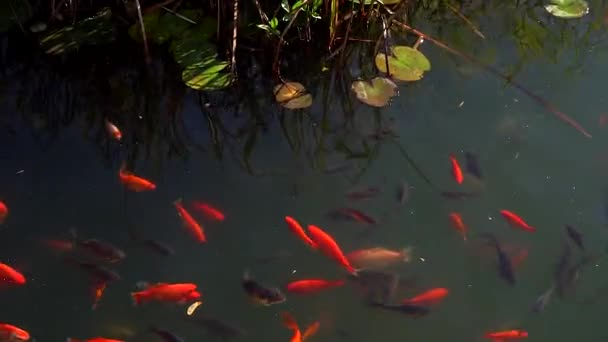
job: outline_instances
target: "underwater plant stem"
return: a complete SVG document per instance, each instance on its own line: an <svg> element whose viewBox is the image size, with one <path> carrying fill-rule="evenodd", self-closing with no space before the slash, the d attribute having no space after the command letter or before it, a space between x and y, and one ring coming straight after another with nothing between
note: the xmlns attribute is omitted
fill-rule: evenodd
<svg viewBox="0 0 608 342"><path fill-rule="evenodd" d="M273 70L276 76L280 79L279 57L281 48L284 41L284 37L291 27L304 7L307 5L310 0L305 0L302 4L302 6L298 8L289 22L279 37L279 41L275 50L275 55L273 65Z"/></svg>
<svg viewBox="0 0 608 342"><path fill-rule="evenodd" d="M538 95L529 90L524 86L503 73L495 67L491 66L464 52L459 51L436 39L401 22L393 20L393 23L405 30L421 37L439 47L447 51L472 63L480 66L487 71L503 79L510 84L535 101L562 121L574 128L586 137L592 139L592 135L583 128L578 122L559 110L558 108Z"/></svg>
<svg viewBox="0 0 608 342"><path fill-rule="evenodd" d="M189 23L196 25L197 23L197 22L178 13L164 6L160 6L162 9L183 20Z"/></svg>
<svg viewBox="0 0 608 342"><path fill-rule="evenodd" d="M140 3L139 0L135 0L137 6L138 18L140 25L142 37L143 38L144 48L145 58L146 64L150 64L151 62L147 41L145 27L143 20Z"/></svg>
<svg viewBox="0 0 608 342"><path fill-rule="evenodd" d="M485 35L469 20L465 15L456 8L453 6L451 4L447 3L448 8L453 11L455 15L456 15L466 23L476 35L483 39L486 39Z"/></svg>
<svg viewBox="0 0 608 342"><path fill-rule="evenodd" d="M233 22L233 30L232 45L231 68L231 72L235 80L237 79L236 64L236 52L238 32L238 8L239 2L238 0L234 0L234 10L233 15L234 13Z"/></svg>
<svg viewBox="0 0 608 342"><path fill-rule="evenodd" d="M254 3L257 9L261 20L263 24L268 24L268 18L266 14L263 10L259 1L260 0L254 0Z"/></svg>

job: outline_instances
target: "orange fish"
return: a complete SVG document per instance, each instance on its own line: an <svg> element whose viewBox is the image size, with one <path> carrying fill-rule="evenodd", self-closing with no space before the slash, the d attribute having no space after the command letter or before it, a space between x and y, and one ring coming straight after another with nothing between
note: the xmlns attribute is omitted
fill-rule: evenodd
<svg viewBox="0 0 608 342"><path fill-rule="evenodd" d="M125 164L123 164L119 171L119 178L122 184L129 190L136 192L151 191L156 189L156 185L150 181L141 177L137 176L130 172L125 170Z"/></svg>
<svg viewBox="0 0 608 342"><path fill-rule="evenodd" d="M460 214L458 213L454 213L454 212L449 214L449 217L451 222L453 226L462 236L464 241L468 240L467 239L467 227L464 223Z"/></svg>
<svg viewBox="0 0 608 342"><path fill-rule="evenodd" d="M202 212L204 214L209 218L220 222L225 220L225 215L219 210L206 203L200 202L193 202L193 207L198 210Z"/></svg>
<svg viewBox="0 0 608 342"><path fill-rule="evenodd" d="M397 263L408 263L411 259L412 251L411 247L404 248L401 250L392 250L382 247L375 247L373 248L364 249L353 251L346 255L346 257L353 267L369 269L382 269Z"/></svg>
<svg viewBox="0 0 608 342"><path fill-rule="evenodd" d="M176 208L180 217L181 217L183 224L193 235L198 242L203 243L207 242L206 236L202 227L186 210L181 203L181 199L177 199L179 200L174 201L174 205Z"/></svg>
<svg viewBox="0 0 608 342"><path fill-rule="evenodd" d="M507 221L511 226L516 227L529 232L535 232L537 229L531 226L527 223L520 217L514 213L510 211L506 210L501 210L500 212L501 214Z"/></svg>
<svg viewBox="0 0 608 342"><path fill-rule="evenodd" d="M7 217L9 213L9 211L6 205L1 200L0 202L0 225L3 224Z"/></svg>
<svg viewBox="0 0 608 342"><path fill-rule="evenodd" d="M446 288L433 288L418 295L412 298L404 300L402 304L411 304L415 305L424 304L437 304L447 296L450 291Z"/></svg>
<svg viewBox="0 0 608 342"><path fill-rule="evenodd" d="M452 174L454 178L458 184L462 184L464 179L462 170L457 160L453 154L450 154L449 157L452 167Z"/></svg>
<svg viewBox="0 0 608 342"><path fill-rule="evenodd" d="M103 295L107 285L107 282L101 281L93 284L93 290L92 288L93 296L93 300L92 310L95 310L101 299Z"/></svg>
<svg viewBox="0 0 608 342"><path fill-rule="evenodd" d="M320 322L317 321L308 326L304 333L302 334L297 323L293 317L287 312L283 312L281 315L283 323L287 328L293 331L293 334L289 342L302 342L309 338L317 333L320 327Z"/></svg>
<svg viewBox="0 0 608 342"><path fill-rule="evenodd" d="M17 342L26 341L30 341L30 334L26 331L13 325L8 324L4 323L0 323L0 341Z"/></svg>
<svg viewBox="0 0 608 342"><path fill-rule="evenodd" d="M43 239L39 241L46 247L50 249L55 252L62 253L68 252L73 250L75 244L71 241L66 240L50 239Z"/></svg>
<svg viewBox="0 0 608 342"><path fill-rule="evenodd" d="M116 126L106 119L105 122L106 128L108 132L109 135L114 139L118 141L120 141L122 137L122 134L118 127Z"/></svg>
<svg viewBox="0 0 608 342"><path fill-rule="evenodd" d="M94 337L96 338L86 339L81 339L67 338L67 342L126 342L122 340L110 339L102 337Z"/></svg>
<svg viewBox="0 0 608 342"><path fill-rule="evenodd" d="M197 290L197 285L189 283L178 283L174 284L162 283L150 285L141 291L131 293L132 298L135 305L140 305L150 301L171 302L182 304L194 300L200 299L201 295Z"/></svg>
<svg viewBox="0 0 608 342"><path fill-rule="evenodd" d="M285 287L288 292L300 294L306 294L319 292L324 290L336 287L340 287L344 285L345 281L341 280L330 281L321 279L309 279L303 280L294 281L290 283Z"/></svg>
<svg viewBox="0 0 608 342"><path fill-rule="evenodd" d="M11 267L3 263L0 263L0 283L8 283L20 285L24 285L26 282L26 278L22 274Z"/></svg>
<svg viewBox="0 0 608 342"><path fill-rule="evenodd" d="M308 245L314 249L318 248L317 247L316 243L307 235L305 231L299 223L293 218L289 216L285 216L285 220L288 224L289 228L294 234Z"/></svg>
<svg viewBox="0 0 608 342"><path fill-rule="evenodd" d="M485 338L490 339L491 339L496 342L501 342L507 340L523 339L528 337L528 332L521 330L509 330L507 331L491 332L484 335Z"/></svg>
<svg viewBox="0 0 608 342"><path fill-rule="evenodd" d="M308 231L311 238L318 247L326 256L335 260L339 264L345 268L348 272L352 274L356 274L357 272L351 265L350 263L343 253L341 249L332 236L325 232L320 228L313 225L308 225Z"/></svg>

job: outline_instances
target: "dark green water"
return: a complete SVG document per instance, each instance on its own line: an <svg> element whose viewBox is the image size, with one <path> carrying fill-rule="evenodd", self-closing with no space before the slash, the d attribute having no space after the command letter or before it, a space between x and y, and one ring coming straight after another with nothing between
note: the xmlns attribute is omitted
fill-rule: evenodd
<svg viewBox="0 0 608 342"><path fill-rule="evenodd" d="M339 97L331 91L327 109L323 111L321 89L311 89L316 101L306 112L285 112L272 101L271 93L255 94L256 102L229 103L229 94L208 96L209 112L220 117L227 131L236 132L248 122L254 106L264 117L264 129L259 129L250 160L253 176L242 163L246 134L239 141L225 137L223 160L217 160L207 118L195 93L186 91L173 115L150 115L154 110L142 105L138 114L120 91L99 92L94 79L67 77L53 60L20 65L19 72L5 70L0 116L0 197L10 208L10 216L0 230L0 260L21 269L29 280L25 287L0 289L0 321L26 328L37 341L62 341L67 337L104 337L148 342L157 338L145 332L151 324L174 332L188 341L215 340L185 318L185 307L166 305L133 307L129 295L137 282L195 282L204 294L200 313L235 324L248 332L243 341L287 341L291 333L281 325L278 313L289 310L302 326L319 319L322 327L314 341L481 341L485 331L519 328L529 331L531 341L604 341L608 336L603 325L607 298L602 293L586 304L607 281L604 258L582 270L575 293L561 300L555 297L541 315L529 312L534 300L550 285L567 222L583 232L589 253L603 253L607 240L604 192L608 168L606 128L598 124L601 112L608 112L605 81L608 70L603 2L595 1L588 17L572 21L554 20L538 9L506 14L496 7L479 22L488 39L482 41L459 24L445 25L442 38L508 72L521 65L515 78L580 122L594 137L587 139L498 78L424 43L421 48L434 66L421 82L400 86L400 95L385 109L376 110L355 101L351 116L345 118ZM305 297L289 295L286 303L270 307L253 307L242 291L240 281L246 268L264 284L279 286L297 278L338 278L346 275L335 263L308 249L290 233L283 219L288 214L304 224L318 224L332 234L346 251L377 246L392 248L414 247L414 260L392 270L416 281L415 287L397 294L396 301L432 287L448 287L452 293L424 319L414 319L369 308L350 286ZM82 235L106 240L126 250L127 259L114 267L123 279L109 286L97 310L92 311L86 276L39 243L44 238L67 238L72 226ZM202 219L210 242L201 247L184 230L171 203L176 199L209 201L227 213L225 222L215 223ZM517 284L513 289L498 279L494 255L483 250L475 240L475 233L492 231L510 248L528 250L529 256L516 272ZM398 138L377 143L366 139L375 152L369 160L347 159L333 148L341 140L356 150L380 122L391 124ZM457 186L449 173L449 152L464 161L464 150L478 154L484 173L484 182L475 182L466 174L463 186ZM118 168L123 160L130 159L137 174L153 180L159 188L151 193L126 193L117 178ZM345 206L359 208L382 221L366 235L361 224L330 220L327 211ZM543 31L538 41L539 49L518 47L513 33L518 19L534 23L533 15L542 19ZM177 253L167 259L131 245L128 232L135 227L145 236L167 242ZM538 229L534 234L512 229L499 216L500 209L514 210ZM366 201L350 201L343 195L353 187L380 186L383 194ZM300 150L294 151L282 131L279 118L301 124ZM123 129L124 144L108 141L101 123L106 114ZM449 224L448 213L461 212L472 237L465 243ZM322 173L323 163L310 163L321 143L327 165L349 164L351 169L337 174ZM147 97L172 98L167 92L144 93L141 86L110 79L135 94L132 101ZM482 191L478 199L450 200L439 196L439 190ZM402 180L411 185L411 196L404 206L397 205L394 193ZM434 185L430 186L409 165L397 145L404 146ZM281 255L271 263L261 264L256 259ZM418 25L434 32L430 23ZM325 116L329 125L319 124Z"/></svg>

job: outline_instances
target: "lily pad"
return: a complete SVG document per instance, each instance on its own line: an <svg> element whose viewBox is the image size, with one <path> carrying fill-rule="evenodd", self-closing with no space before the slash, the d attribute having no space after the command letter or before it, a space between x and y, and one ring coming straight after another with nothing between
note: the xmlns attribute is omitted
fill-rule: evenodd
<svg viewBox="0 0 608 342"><path fill-rule="evenodd" d="M223 71L228 67L229 63L221 61L218 61L213 58L190 66L182 71L182 79L188 87L198 90L219 90L228 87L232 82L232 74Z"/></svg>
<svg viewBox="0 0 608 342"><path fill-rule="evenodd" d="M74 24L50 32L42 37L40 41L40 44L47 54L58 55L70 52L79 48L85 45L90 45L105 44L113 41L116 35L116 31L111 21L111 12L108 7L93 16L79 21Z"/></svg>
<svg viewBox="0 0 608 342"><path fill-rule="evenodd" d="M185 32L200 24L191 23L171 13L161 13L160 10L155 10L143 16L143 21L147 39L151 39L158 44L161 44L173 38L182 37ZM202 17L203 13L199 10L183 10L177 13L197 23ZM135 40L142 41L141 26L138 21L129 28L129 35Z"/></svg>
<svg viewBox="0 0 608 342"><path fill-rule="evenodd" d="M353 82L351 89L355 92L358 99L363 102L371 106L378 107L383 107L388 104L390 98L397 94L397 86L390 79L383 77L376 77L369 82L365 81L357 81Z"/></svg>
<svg viewBox="0 0 608 342"><path fill-rule="evenodd" d="M286 83L277 85L274 89L275 99L279 104L288 109L298 109L310 107L313 99L311 94L308 93L306 89L301 83L295 82L286 82Z"/></svg>
<svg viewBox="0 0 608 342"><path fill-rule="evenodd" d="M589 13L589 7L588 3L584 0L565 1L563 0L554 0L552 4L545 5L545 9L551 14L556 17L569 19L574 18L579 18L584 16Z"/></svg>
<svg viewBox="0 0 608 342"><path fill-rule="evenodd" d="M431 65L428 59L419 51L408 46L393 46L391 49L392 55L388 57L388 63L391 75L397 80L408 81L416 81L421 79L425 71L429 71L431 69ZM375 61L376 67L382 72L387 72L386 67L386 61L387 57L384 53L380 53L376 56Z"/></svg>

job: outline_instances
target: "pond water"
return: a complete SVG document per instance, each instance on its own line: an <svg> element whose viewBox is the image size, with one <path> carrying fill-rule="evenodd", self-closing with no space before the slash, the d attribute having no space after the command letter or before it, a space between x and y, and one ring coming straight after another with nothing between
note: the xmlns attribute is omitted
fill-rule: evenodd
<svg viewBox="0 0 608 342"><path fill-rule="evenodd" d="M131 341L161 340L147 331L152 326L169 330L187 340L222 340L187 318L184 305L149 304L134 308L130 296L138 282L190 282L198 284L204 302L195 315L218 319L247 331L235 341L286 341L291 332L281 325L280 312L289 311L303 327L317 320L322 324L314 341L481 341L487 331L524 329L533 341L603 341L608 335L602 325L607 300L604 250L607 242L606 187L608 128L603 126L608 107L605 84L608 48L603 2L594 1L589 16L575 20L558 20L537 9L520 8L511 14L498 5L477 20L487 39L482 40L455 19L442 25L421 20L414 25L512 75L514 79L581 123L594 136L589 140L503 80L424 41L420 48L433 64L421 81L399 85L399 93L386 108L375 109L358 102L350 92L347 107L333 70L311 77L319 82L306 85L315 97L311 109L290 112L275 104L266 88L243 98L224 93L200 96L191 90L160 85L158 68L145 78L133 80L106 73L113 68L114 59L93 71L83 61L66 67L57 57L6 58L0 105L0 198L11 212L0 230L0 260L25 273L27 285L0 289L0 321L26 328L38 342L102 336ZM346 252L379 246L396 249L412 246L412 260L389 268L402 279L392 301L397 302L434 287L449 288L449 295L425 317L417 319L370 307L351 281L341 288L308 295L287 294L287 302L263 308L250 303L240 284L245 270L264 285L283 286L293 280L310 278L341 279L348 275L336 263L307 247L291 233L283 218L289 214L303 225L315 224L329 232ZM96 310L91 310L92 299L86 273L65 260L71 254L48 247L48 239L69 240L73 228L81 238L99 238L125 250L126 260L109 266L121 275L120 281L109 284ZM580 271L574 291L560 299L556 294L543 313L530 312L535 299L551 286L556 264L562 252L566 223L583 233L587 254L598 257ZM496 253L482 243L477 234L492 231L511 256L529 254L515 267L516 285L511 287L498 276ZM185 230L172 202L181 198L206 231L208 243L200 245ZM466 151L477 155L484 175L481 180L465 172L462 186L454 181L448 156L453 153L464 168ZM157 190L139 193L126 191L117 174L124 160L131 171L156 183ZM343 207L359 209L379 221L374 225L332 218L327 212ZM176 253L166 258L132 241L133 233L169 244ZM224 211L224 222L211 221L188 206L194 201L204 201ZM511 228L499 214L502 209L514 211L538 230L534 233ZM370 199L354 200L345 196L349 191L377 186L382 192ZM451 212L460 213L469 230L465 242L448 220ZM122 143L108 138L102 118L109 117L123 132ZM441 191L461 191L479 194L473 198L453 199L441 196ZM409 198L401 205L394 195L402 183L407 183ZM380 126L390 128L396 137L370 138ZM17 48L14 39L4 38L5 49ZM407 159L406 152L429 181L424 180ZM584 255L572 246L574 264ZM72 67L82 71L82 78L66 72ZM142 71L124 69L122 75Z"/></svg>

